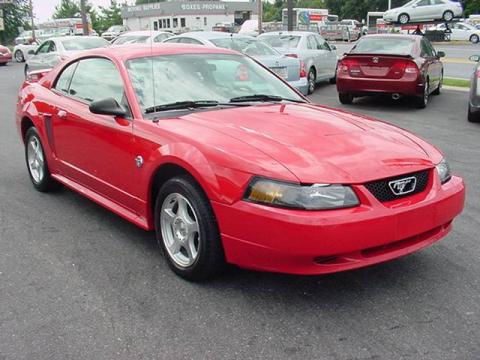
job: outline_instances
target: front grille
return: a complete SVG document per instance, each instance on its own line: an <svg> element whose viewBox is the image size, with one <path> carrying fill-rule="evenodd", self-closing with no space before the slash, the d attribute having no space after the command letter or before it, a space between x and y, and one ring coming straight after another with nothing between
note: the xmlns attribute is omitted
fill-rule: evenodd
<svg viewBox="0 0 480 360"><path fill-rule="evenodd" d="M428 183L430 169L417 172L385 179L370 182L365 184L365 186L379 201L384 202L390 201L420 193L424 191ZM407 178L414 177L416 178L416 185L414 190L408 193L397 195L393 192L389 185L390 182Z"/></svg>

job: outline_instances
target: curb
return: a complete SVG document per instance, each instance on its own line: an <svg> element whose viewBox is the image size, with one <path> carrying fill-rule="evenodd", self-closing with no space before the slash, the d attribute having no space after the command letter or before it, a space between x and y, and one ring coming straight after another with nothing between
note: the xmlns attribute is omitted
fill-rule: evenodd
<svg viewBox="0 0 480 360"><path fill-rule="evenodd" d="M462 87L452 86L443 85L442 88L444 90L454 91L465 92L469 92L470 90L470 89L466 87Z"/></svg>

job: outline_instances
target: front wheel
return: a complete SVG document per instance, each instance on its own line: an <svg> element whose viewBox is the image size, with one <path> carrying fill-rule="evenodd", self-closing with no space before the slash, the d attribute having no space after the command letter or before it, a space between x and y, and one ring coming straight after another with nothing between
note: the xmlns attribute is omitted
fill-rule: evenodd
<svg viewBox="0 0 480 360"><path fill-rule="evenodd" d="M25 61L23 53L21 50L16 50L14 56L16 61L20 63L21 63Z"/></svg>
<svg viewBox="0 0 480 360"><path fill-rule="evenodd" d="M445 11L442 17L443 20L448 22L453 20L454 16L453 12L448 10L446 11Z"/></svg>
<svg viewBox="0 0 480 360"><path fill-rule="evenodd" d="M472 35L471 36L469 40L471 43L475 43L475 44L479 42L480 39L478 35L474 34Z"/></svg>
<svg viewBox="0 0 480 360"><path fill-rule="evenodd" d="M408 14L404 13L400 15L399 14L398 21L401 24L407 24L410 20L410 18Z"/></svg>
<svg viewBox="0 0 480 360"><path fill-rule="evenodd" d="M156 238L167 260L169 267L178 275L188 280L199 281L214 277L222 272L225 266L225 259L219 231L215 217L209 201L201 188L191 176L183 175L168 180L161 188L156 199L155 216Z"/></svg>
<svg viewBox="0 0 480 360"><path fill-rule="evenodd" d="M312 67L309 71L308 76L308 94L312 94L315 90L316 84L316 74L314 69Z"/></svg>
<svg viewBox="0 0 480 360"><path fill-rule="evenodd" d="M340 103L345 105L350 104L353 102L353 95L349 93L339 93L338 95Z"/></svg>
<svg viewBox="0 0 480 360"><path fill-rule="evenodd" d="M430 91L429 93L429 85L428 80L427 80L424 87L422 95L416 98L415 103L416 107L420 109L422 109L426 107L428 103Z"/></svg>

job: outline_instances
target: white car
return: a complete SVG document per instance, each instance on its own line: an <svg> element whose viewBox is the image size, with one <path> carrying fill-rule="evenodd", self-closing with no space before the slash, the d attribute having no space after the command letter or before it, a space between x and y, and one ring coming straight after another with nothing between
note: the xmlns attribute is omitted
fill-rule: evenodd
<svg viewBox="0 0 480 360"><path fill-rule="evenodd" d="M14 59L18 62L24 62L30 57L29 52L34 51L37 49L39 44L36 42L30 42L32 43L19 44L14 47L13 54Z"/></svg>
<svg viewBox="0 0 480 360"><path fill-rule="evenodd" d="M113 40L114 39L118 36L129 30L126 26L120 25L113 25L115 26L111 26L108 30L103 33L102 33L101 37L109 41Z"/></svg>
<svg viewBox="0 0 480 360"><path fill-rule="evenodd" d="M450 21L457 17L461 17L463 12L462 4L459 2L448 0L413 0L402 6L386 11L383 15L384 22L406 24L410 22L418 22L439 20Z"/></svg>
<svg viewBox="0 0 480 360"><path fill-rule="evenodd" d="M480 40L480 30L473 26L469 24L463 23L454 23L449 25L451 31L450 36L450 40L454 40L469 41L473 43L478 43ZM440 24L437 26L437 30L446 30L445 24Z"/></svg>
<svg viewBox="0 0 480 360"><path fill-rule="evenodd" d="M160 43L165 40L173 36L173 34L168 32L162 31L130 31L132 32L127 32L120 35L118 37L111 41L111 45L118 45L135 44L142 43L147 44Z"/></svg>

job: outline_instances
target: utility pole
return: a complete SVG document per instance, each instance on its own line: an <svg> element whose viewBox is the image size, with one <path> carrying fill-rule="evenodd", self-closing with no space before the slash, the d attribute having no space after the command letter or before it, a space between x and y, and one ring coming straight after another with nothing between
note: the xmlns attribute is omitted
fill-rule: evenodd
<svg viewBox="0 0 480 360"><path fill-rule="evenodd" d="M287 30L289 31L293 31L293 0L287 0Z"/></svg>
<svg viewBox="0 0 480 360"><path fill-rule="evenodd" d="M257 4L258 8L257 7L258 17L258 34L260 35L262 32L262 25L263 9L262 0L257 0Z"/></svg>
<svg viewBox="0 0 480 360"><path fill-rule="evenodd" d="M86 7L86 0L80 0L81 10L81 14L83 30L83 34L86 36L90 35L89 34L89 28L87 20Z"/></svg>
<svg viewBox="0 0 480 360"><path fill-rule="evenodd" d="M31 22L32 36L33 41L36 41L35 29L34 18L33 8L33 4L32 0L30 0L29 3L29 14Z"/></svg>
<svg viewBox="0 0 480 360"><path fill-rule="evenodd" d="M391 8L391 0L388 0L388 10L392 9Z"/></svg>

